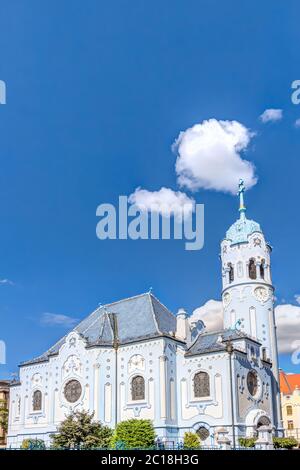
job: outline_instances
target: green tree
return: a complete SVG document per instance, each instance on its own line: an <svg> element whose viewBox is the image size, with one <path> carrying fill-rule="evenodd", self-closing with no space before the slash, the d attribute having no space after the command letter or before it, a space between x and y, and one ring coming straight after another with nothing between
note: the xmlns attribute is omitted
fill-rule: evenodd
<svg viewBox="0 0 300 470"><path fill-rule="evenodd" d="M2 399L0 401L0 429L1 427L6 434L8 427L8 415L9 411L7 407L7 403L6 400Z"/></svg>
<svg viewBox="0 0 300 470"><path fill-rule="evenodd" d="M248 437L250 438L244 437L242 437L238 439L239 443L241 447L251 448L255 447L255 443L257 439L256 437Z"/></svg>
<svg viewBox="0 0 300 470"><path fill-rule="evenodd" d="M201 447L200 440L199 436L196 433L192 432L185 432L184 437L184 449L198 449Z"/></svg>
<svg viewBox="0 0 300 470"><path fill-rule="evenodd" d="M112 443L112 447L119 448L131 449L138 448L149 448L154 447L155 443L155 433L152 422L150 420L138 419L132 419L120 422L117 426L113 436Z"/></svg>
<svg viewBox="0 0 300 470"><path fill-rule="evenodd" d="M286 438L275 437L273 440L274 448L280 448L291 449L298 446L298 442L295 438L291 437L290 438Z"/></svg>
<svg viewBox="0 0 300 470"><path fill-rule="evenodd" d="M58 433L51 436L52 440L52 448L64 448L71 449L80 448L84 449L99 448L108 448L113 434L112 429L99 422L93 421L94 413L89 414L88 412L82 411L81 412L77 411L70 414L61 424L58 429Z"/></svg>

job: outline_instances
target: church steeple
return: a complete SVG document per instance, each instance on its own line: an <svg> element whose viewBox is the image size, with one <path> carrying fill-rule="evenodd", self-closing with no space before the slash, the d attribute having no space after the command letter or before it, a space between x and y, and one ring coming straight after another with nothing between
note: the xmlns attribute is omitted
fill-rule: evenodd
<svg viewBox="0 0 300 470"><path fill-rule="evenodd" d="M239 189L237 194L239 197L239 205L240 219L244 220L245 218L246 206L245 208L244 201L244 195L245 187L243 179L241 179L240 178L238 187Z"/></svg>
<svg viewBox="0 0 300 470"><path fill-rule="evenodd" d="M244 199L245 186L244 181L240 178L238 187L239 209L239 217L229 229L221 245L222 274L224 315L224 328L235 328L239 319L240 328L251 336L258 339L266 350L269 358L274 356L270 330L268 326L270 313L273 312L273 288L271 278L270 261L270 254L271 250L258 223L247 218L245 214L246 210Z"/></svg>

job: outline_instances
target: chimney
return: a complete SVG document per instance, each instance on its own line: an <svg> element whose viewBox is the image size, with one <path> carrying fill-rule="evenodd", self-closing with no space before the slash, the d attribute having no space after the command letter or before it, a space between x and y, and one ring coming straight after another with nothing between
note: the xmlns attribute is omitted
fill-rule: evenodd
<svg viewBox="0 0 300 470"><path fill-rule="evenodd" d="M176 316L176 321L177 319L176 326L176 337L179 339L186 341L188 340L189 332L189 327L187 313L184 308L180 308L177 313Z"/></svg>

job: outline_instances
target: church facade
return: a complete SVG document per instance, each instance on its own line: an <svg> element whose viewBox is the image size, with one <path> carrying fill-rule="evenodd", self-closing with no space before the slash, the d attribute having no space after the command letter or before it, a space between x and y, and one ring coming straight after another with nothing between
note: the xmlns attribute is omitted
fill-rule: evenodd
<svg viewBox="0 0 300 470"><path fill-rule="evenodd" d="M240 182L240 217L228 230L221 246L224 322L224 330L207 333L202 322L191 323L184 309L180 309L175 316L151 293L147 293L99 307L44 354L20 365L20 380L12 385L9 415L8 446L19 447L25 438L43 439L48 446L51 442L51 435L72 410L86 410L94 412L94 418L112 427L121 421L132 418L152 419L158 439L175 443L182 441L185 431L196 431L205 445L215 445L219 428L226 428L233 445L242 436L254 436L261 425L270 425L275 435L281 432L276 330L274 316L274 290L271 279L270 245L266 241L259 224L246 218L243 197L244 185Z"/></svg>

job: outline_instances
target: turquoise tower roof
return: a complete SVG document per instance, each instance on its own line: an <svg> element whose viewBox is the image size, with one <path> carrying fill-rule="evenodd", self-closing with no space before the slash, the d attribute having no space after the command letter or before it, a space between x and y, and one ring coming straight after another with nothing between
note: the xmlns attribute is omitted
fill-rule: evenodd
<svg viewBox="0 0 300 470"><path fill-rule="evenodd" d="M245 188L243 180L240 180L239 185L239 189L238 194L240 201L240 205L239 209L240 215L239 219L227 230L226 235L226 239L231 241L231 245L232 244L247 242L249 235L255 232L262 232L260 225L256 222L252 220L247 219L245 214L246 210L244 203L244 194Z"/></svg>

